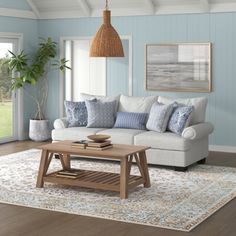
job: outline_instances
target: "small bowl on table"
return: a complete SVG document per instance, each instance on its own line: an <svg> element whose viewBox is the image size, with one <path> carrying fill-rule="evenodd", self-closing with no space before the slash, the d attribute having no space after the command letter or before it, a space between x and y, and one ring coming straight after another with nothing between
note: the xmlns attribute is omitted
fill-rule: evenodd
<svg viewBox="0 0 236 236"><path fill-rule="evenodd" d="M87 136L87 138L95 142L99 142L97 143L102 142L103 142L112 137L109 135L105 135L99 134L97 135L91 135Z"/></svg>

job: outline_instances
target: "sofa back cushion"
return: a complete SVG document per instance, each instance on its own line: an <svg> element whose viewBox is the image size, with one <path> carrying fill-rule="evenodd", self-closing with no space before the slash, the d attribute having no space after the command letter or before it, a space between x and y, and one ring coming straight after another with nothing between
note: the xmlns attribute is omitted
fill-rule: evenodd
<svg viewBox="0 0 236 236"><path fill-rule="evenodd" d="M125 112L118 112L117 114L116 121L114 127L115 128L122 128L131 129L146 130L146 124L148 116L148 113L143 113Z"/></svg>
<svg viewBox="0 0 236 236"><path fill-rule="evenodd" d="M194 107L194 110L191 117L190 125L192 125L204 122L205 120L206 109L208 100L204 97L192 98L184 99L180 98L178 99L170 98L159 96L158 98L158 102L165 104L170 104L174 102L182 103L183 104Z"/></svg>
<svg viewBox="0 0 236 236"><path fill-rule="evenodd" d="M106 96L92 95L84 93L80 93L80 98L82 101L89 100L97 99L101 102L109 102L116 101L116 112L118 109L120 97L120 95L114 96Z"/></svg>
<svg viewBox="0 0 236 236"><path fill-rule="evenodd" d="M120 99L118 111L121 112L128 112L149 113L152 105L156 100L157 102L157 96L139 97L134 97L122 95L121 94Z"/></svg>
<svg viewBox="0 0 236 236"><path fill-rule="evenodd" d="M170 104L166 105L156 102L152 105L147 124L146 126L148 130L155 131L161 133L165 132L167 127L168 122L173 110L174 106L174 104Z"/></svg>
<svg viewBox="0 0 236 236"><path fill-rule="evenodd" d="M106 102L102 102L99 100L87 100L85 101L86 105L88 114L88 118L87 127L90 128L109 128L113 127L115 122L116 108L116 101Z"/></svg>

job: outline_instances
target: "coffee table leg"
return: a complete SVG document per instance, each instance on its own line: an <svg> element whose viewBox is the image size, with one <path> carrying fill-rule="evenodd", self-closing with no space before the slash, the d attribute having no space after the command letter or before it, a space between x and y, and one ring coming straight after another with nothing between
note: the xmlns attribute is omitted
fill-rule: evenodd
<svg viewBox="0 0 236 236"><path fill-rule="evenodd" d="M128 178L130 176L131 168L132 167L133 155L130 155L128 158Z"/></svg>
<svg viewBox="0 0 236 236"><path fill-rule="evenodd" d="M123 199L127 199L128 197L128 158L123 158L121 161L120 166L121 164L120 169L120 198Z"/></svg>
<svg viewBox="0 0 236 236"><path fill-rule="evenodd" d="M70 170L71 169L71 165L70 156L69 154L63 154L63 157L66 170Z"/></svg>
<svg viewBox="0 0 236 236"><path fill-rule="evenodd" d="M71 168L70 155L68 154L59 154L60 159L62 166L63 170L70 170Z"/></svg>
<svg viewBox="0 0 236 236"><path fill-rule="evenodd" d="M143 168L143 172L144 182L145 180L144 185L145 188L149 188L151 186L150 181L149 173L148 168L146 154L145 152L142 152L140 153L139 154L140 163L142 170Z"/></svg>
<svg viewBox="0 0 236 236"><path fill-rule="evenodd" d="M43 178L45 174L45 170L48 157L48 151L44 150L42 150L41 158L38 174L36 187L41 188L43 187L44 183Z"/></svg>
<svg viewBox="0 0 236 236"><path fill-rule="evenodd" d="M49 168L49 166L53 157L54 153L50 153L50 155L48 152L48 156L45 167L44 171L45 169L44 175L46 175Z"/></svg>

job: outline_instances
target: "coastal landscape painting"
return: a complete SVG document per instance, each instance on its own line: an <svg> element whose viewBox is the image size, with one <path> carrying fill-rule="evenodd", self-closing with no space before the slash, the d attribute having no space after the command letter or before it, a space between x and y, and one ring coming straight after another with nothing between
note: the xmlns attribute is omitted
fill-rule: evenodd
<svg viewBox="0 0 236 236"><path fill-rule="evenodd" d="M172 91L201 92L211 92L211 43L182 43L180 44L151 44L146 46L146 89L149 90Z"/></svg>

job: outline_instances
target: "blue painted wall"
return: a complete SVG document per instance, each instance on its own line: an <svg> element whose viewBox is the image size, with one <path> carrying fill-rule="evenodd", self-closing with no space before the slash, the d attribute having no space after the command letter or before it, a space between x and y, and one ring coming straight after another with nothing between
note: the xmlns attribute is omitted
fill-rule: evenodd
<svg viewBox="0 0 236 236"><path fill-rule="evenodd" d="M121 58L107 58L107 95L110 96L117 94L124 93L122 94L128 95L129 93L128 85L129 71L129 41L127 40L122 40L122 41L124 52L125 57Z"/></svg>
<svg viewBox="0 0 236 236"><path fill-rule="evenodd" d="M31 10L31 9L26 0L0 0L0 8L9 8L23 10Z"/></svg>
<svg viewBox="0 0 236 236"><path fill-rule="evenodd" d="M197 14L175 15L151 16L123 17L113 17L113 23L115 27L121 35L132 35L133 39L133 90L135 96L159 95L163 95L175 97L193 97L204 96L208 97L209 101L207 112L207 120L211 121L215 126L214 134L211 136L210 143L216 145L223 145L236 146L236 101L235 97L236 89L236 68L235 64L236 52L236 13L218 13L216 14ZM212 42L213 46L212 61L212 67L213 93L185 93L151 92L145 91L144 86L144 60L145 52L144 48L146 43L165 43L168 42ZM85 18L83 19L51 20L43 20L39 22L39 36L44 37L51 36L58 41L61 36L93 36L100 25L102 19L98 18ZM58 101L59 93L58 80L52 80L51 87L52 95L49 102L49 117L54 119L59 115ZM114 85L118 84L122 75L117 70L113 75ZM113 93L114 89L110 83L108 94ZM110 70L109 74L113 73Z"/></svg>

